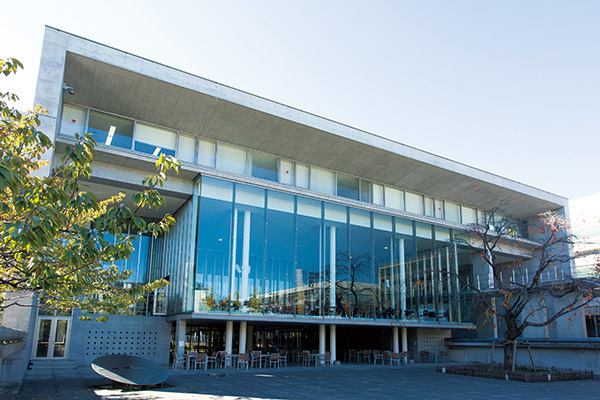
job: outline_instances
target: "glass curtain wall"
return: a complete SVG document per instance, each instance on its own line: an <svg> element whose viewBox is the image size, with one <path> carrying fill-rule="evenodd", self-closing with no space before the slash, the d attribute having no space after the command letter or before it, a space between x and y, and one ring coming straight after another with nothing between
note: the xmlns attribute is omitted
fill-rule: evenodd
<svg viewBox="0 0 600 400"><path fill-rule="evenodd" d="M471 272L470 251L453 243L451 230L384 214L212 178L203 177L200 192L200 200L194 311L276 314L303 316L332 316L346 318L385 319L418 319L424 321L458 321L461 289L457 274L468 280Z"/></svg>

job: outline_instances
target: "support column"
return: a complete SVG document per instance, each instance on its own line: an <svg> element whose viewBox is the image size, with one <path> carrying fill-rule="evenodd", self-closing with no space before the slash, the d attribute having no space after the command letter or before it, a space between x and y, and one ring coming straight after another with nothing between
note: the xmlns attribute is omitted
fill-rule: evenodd
<svg viewBox="0 0 600 400"><path fill-rule="evenodd" d="M330 343L331 361L332 365L336 360L336 325L331 325L330 328Z"/></svg>
<svg viewBox="0 0 600 400"><path fill-rule="evenodd" d="M185 350L185 342L186 324L186 320L178 320L174 323L176 324L175 343L175 351L178 357L183 357Z"/></svg>
<svg viewBox="0 0 600 400"><path fill-rule="evenodd" d="M233 334L233 321L226 321L225 343L225 350L228 354L232 354Z"/></svg>
<svg viewBox="0 0 600 400"><path fill-rule="evenodd" d="M329 310L334 316L336 311L336 252L336 227L331 225L330 229L330 252L329 256L330 274L330 299Z"/></svg>
<svg viewBox="0 0 600 400"><path fill-rule="evenodd" d="M247 323L246 321L242 321L240 322L239 341L239 350L238 354L241 354L246 352L246 347Z"/></svg>
<svg viewBox="0 0 600 400"><path fill-rule="evenodd" d="M247 339L246 344L247 344L246 348L246 352L251 352L253 349L253 334L254 332L253 325L248 325L247 328Z"/></svg>
<svg viewBox="0 0 600 400"><path fill-rule="evenodd" d="M235 278L236 272L237 250L237 233L238 215L238 211L239 210L235 209L233 215L232 240L232 250L230 284L230 302L234 300L235 292Z"/></svg>
<svg viewBox="0 0 600 400"><path fill-rule="evenodd" d="M396 326L394 326L393 329L392 347L393 349L392 351L395 353L399 353L399 328Z"/></svg>
<svg viewBox="0 0 600 400"><path fill-rule="evenodd" d="M326 350L326 328L324 324L319 325L319 354L325 354Z"/></svg>
<svg viewBox="0 0 600 400"><path fill-rule="evenodd" d="M248 284L250 269L249 260L250 242L251 215L250 211L244 211L243 239L242 258L242 267L241 265L242 273L241 280L240 299L243 301L249 298L248 288Z"/></svg>
<svg viewBox="0 0 600 400"><path fill-rule="evenodd" d="M405 252L404 239L399 239L398 251L399 253L399 276L401 311L401 315L400 316L403 320L406 316L405 312L407 308L406 303L407 295L407 291L405 275Z"/></svg>
<svg viewBox="0 0 600 400"><path fill-rule="evenodd" d="M402 343L402 352L407 352L408 350L408 344L407 329L406 327L402 327L401 331Z"/></svg>

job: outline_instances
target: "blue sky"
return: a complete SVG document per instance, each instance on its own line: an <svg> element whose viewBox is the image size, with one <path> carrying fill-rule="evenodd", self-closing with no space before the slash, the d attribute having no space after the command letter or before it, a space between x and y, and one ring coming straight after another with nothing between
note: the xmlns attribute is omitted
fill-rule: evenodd
<svg viewBox="0 0 600 400"><path fill-rule="evenodd" d="M4 3L0 26L0 57L18 57L27 67L9 84L3 78L0 85L21 94L23 108L32 107L44 25L46 24L197 75L371 132L571 199L600 191L600 156L600 2L594 1L329 1L108 1L99 2L22 0Z"/></svg>

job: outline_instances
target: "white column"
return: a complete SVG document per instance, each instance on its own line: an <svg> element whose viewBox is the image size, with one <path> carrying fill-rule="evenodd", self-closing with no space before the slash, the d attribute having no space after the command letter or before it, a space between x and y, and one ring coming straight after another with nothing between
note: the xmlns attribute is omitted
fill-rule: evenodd
<svg viewBox="0 0 600 400"><path fill-rule="evenodd" d="M393 332L392 345L393 349L392 351L396 353L399 353L399 328L396 326L393 327Z"/></svg>
<svg viewBox="0 0 600 400"><path fill-rule="evenodd" d="M407 352L408 350L408 344L407 329L406 327L402 327L401 331L402 345L402 352Z"/></svg>
<svg viewBox="0 0 600 400"><path fill-rule="evenodd" d="M175 322L176 326L176 332L175 337L176 335L175 351L178 357L183 357L185 350L185 342L186 324L186 320L178 320Z"/></svg>
<svg viewBox="0 0 600 400"><path fill-rule="evenodd" d="M334 363L336 359L336 325L331 325L330 328L330 346L331 358L331 362Z"/></svg>
<svg viewBox="0 0 600 400"><path fill-rule="evenodd" d="M246 351L249 352L253 350L252 345L253 347L253 325L248 325L247 328L247 339L246 344L247 342Z"/></svg>
<svg viewBox="0 0 600 400"><path fill-rule="evenodd" d="M246 321L242 321L240 322L239 341L239 354L245 353L246 351L246 343L247 327L247 323Z"/></svg>
<svg viewBox="0 0 600 400"><path fill-rule="evenodd" d="M225 343L225 350L228 354L232 354L233 334L233 321L226 321Z"/></svg>
<svg viewBox="0 0 600 400"><path fill-rule="evenodd" d="M235 208L233 218L232 243L232 261L231 265L230 288L230 301L234 301L235 291L235 277L236 271L237 249L237 230L238 214L238 210Z"/></svg>
<svg viewBox="0 0 600 400"><path fill-rule="evenodd" d="M330 302L329 306L331 311L332 309L335 314L336 303L335 305L336 299L336 227L331 225L330 230L330 252L329 256L330 274Z"/></svg>
<svg viewBox="0 0 600 400"><path fill-rule="evenodd" d="M325 354L326 350L326 328L324 324L319 325L319 354Z"/></svg>
<svg viewBox="0 0 600 400"><path fill-rule="evenodd" d="M250 270L249 260L250 244L251 215L250 211L244 211L243 239L242 258L242 275L241 280L240 299L245 300L249 299L248 286L248 282Z"/></svg>
<svg viewBox="0 0 600 400"><path fill-rule="evenodd" d="M404 239L399 239L399 244L398 248L399 254L399 273L401 304L402 312L401 318L405 318L407 291L405 275L405 258Z"/></svg>

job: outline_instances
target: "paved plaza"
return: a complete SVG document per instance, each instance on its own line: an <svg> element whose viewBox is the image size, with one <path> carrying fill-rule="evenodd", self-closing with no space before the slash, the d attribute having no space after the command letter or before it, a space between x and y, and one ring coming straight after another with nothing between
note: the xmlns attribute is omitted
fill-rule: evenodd
<svg viewBox="0 0 600 400"><path fill-rule="evenodd" d="M348 365L329 367L292 367L277 369L176 371L171 371L165 387L146 391L128 391L112 389L108 380L99 376L90 368L48 371L29 371L21 388L0 393L0 398L17 399L69 400L74 399L280 399L457 399L470 399L595 399L600 398L600 380L536 383L510 382L437 373L434 364L417 364L397 367L365 365Z"/></svg>

